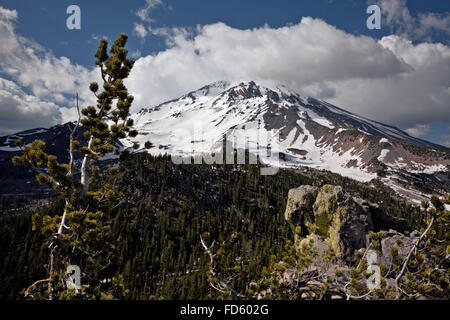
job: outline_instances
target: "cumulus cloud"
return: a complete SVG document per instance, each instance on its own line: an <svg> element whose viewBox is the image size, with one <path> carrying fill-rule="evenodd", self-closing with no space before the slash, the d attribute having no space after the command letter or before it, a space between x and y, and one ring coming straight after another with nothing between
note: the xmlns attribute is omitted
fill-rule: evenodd
<svg viewBox="0 0 450 320"><path fill-rule="evenodd" d="M430 132L430 126L427 124L419 124L414 127L406 129L405 131L410 135L416 137L423 137L427 136Z"/></svg>
<svg viewBox="0 0 450 320"><path fill-rule="evenodd" d="M61 123L62 117L61 119L60 108L53 102L42 101L35 96L26 94L19 86L12 81L0 78L0 111L1 115L0 120L0 135L7 135L22 130L38 127L47 127L50 125Z"/></svg>
<svg viewBox="0 0 450 320"><path fill-rule="evenodd" d="M0 44L0 71L11 77L20 85L30 88L32 93L37 97L41 99L49 99L64 104L71 104L71 101L65 95L73 95L78 91L82 97L87 97L86 85L94 76L88 69L82 66L72 64L69 58L65 57L56 57L50 52L36 43L17 34L15 29L15 25L17 18L17 12L0 7Z"/></svg>
<svg viewBox="0 0 450 320"><path fill-rule="evenodd" d="M137 59L141 57L142 55L141 51L138 49L136 49L136 50L130 53L130 57L136 60Z"/></svg>
<svg viewBox="0 0 450 320"><path fill-rule="evenodd" d="M18 18L18 14L16 10L11 10L1 7L0 8L0 18L1 20L10 21L16 20Z"/></svg>
<svg viewBox="0 0 450 320"><path fill-rule="evenodd" d="M279 28L263 27L245 30L236 29L221 23L199 26L195 29L173 28L162 28L151 31L167 38L167 50L138 58L126 83L131 94L135 95L134 111L172 99L217 80L253 80L269 85L285 85L301 93L326 100L362 116L398 126L403 129L410 129L436 121L450 119L450 48L444 44L434 43L414 43L400 35L392 35L379 40L365 36L356 36L338 29L322 20L305 17L298 23ZM42 108L59 105L74 106L70 95L78 91L83 105L94 102L87 89L90 81L98 81L98 72L72 64L68 58L56 57L35 43L16 34L14 28L18 13L4 8L0 13L0 70L8 75L16 84L27 88ZM72 109L60 108L59 113L53 108L57 116L50 121L76 119L76 112ZM142 53L136 51L133 57L139 57ZM24 104L11 104L17 107Z"/></svg>
<svg viewBox="0 0 450 320"><path fill-rule="evenodd" d="M337 97L331 101L350 110L376 120L400 126L404 129L412 127L418 124L437 122L443 119L450 120L450 109L449 105L450 97L450 47L440 44L423 43L415 45L410 41L397 36L390 36L382 38L379 43L413 68L410 72L384 79L366 80L353 80L337 84Z"/></svg>
<svg viewBox="0 0 450 320"><path fill-rule="evenodd" d="M157 54L140 58L136 63L128 82L130 89L136 97L135 110L140 107L156 104L183 94L211 82L222 79L237 80L254 80L269 84L284 84L305 94L327 100L358 114L406 129L416 125L442 119L450 119L449 97L450 69L450 48L444 45L427 43L417 44L399 36L389 36L378 41L369 37L353 35L340 30L319 19L303 18L300 23L276 29L268 26L247 30L239 30L220 23L198 27L194 32L183 29L159 29L160 33L167 36L168 49Z"/></svg>
<svg viewBox="0 0 450 320"><path fill-rule="evenodd" d="M421 13L416 17L412 16L407 6L407 0L378 0L376 3L382 8L382 16L385 22L391 29L395 33L413 40L430 40L430 33L435 32L442 32L447 35L450 35L450 15L448 12L444 13Z"/></svg>
<svg viewBox="0 0 450 320"><path fill-rule="evenodd" d="M82 104L95 102L94 98L88 89L89 82L99 79L98 73L82 66L73 64L68 57L56 57L49 51L32 41L16 33L15 27L18 19L17 10L11 10L0 7L0 62L0 72L12 81L0 77L2 94L0 98L0 107L2 111L2 133L29 128L36 126L49 126L63 121L76 119L76 113L69 109L75 106L73 96L78 92ZM61 108L57 106L64 106L68 108ZM26 92L21 89L26 87Z"/></svg>
<svg viewBox="0 0 450 320"><path fill-rule="evenodd" d="M276 29L266 26L249 30L236 29L220 23L198 27L195 34L184 29L158 30L162 34L167 35L169 49L140 59L136 63L129 82L132 89L139 94L138 104L147 103L151 104L195 88L218 79L243 80L249 79L271 81L296 87L313 94L322 92L329 98L335 90L329 85L333 82L354 79L371 79L384 78L411 70L410 66L398 58L389 50L370 37L356 36L341 31L319 19L303 18L300 23ZM157 86L151 96L146 94L149 86Z"/></svg>
<svg viewBox="0 0 450 320"><path fill-rule="evenodd" d="M419 14L418 17L420 27L421 34L425 35L429 33L430 31L435 30L444 32L450 34L450 13L440 13L442 14L434 13L427 13L425 14Z"/></svg>

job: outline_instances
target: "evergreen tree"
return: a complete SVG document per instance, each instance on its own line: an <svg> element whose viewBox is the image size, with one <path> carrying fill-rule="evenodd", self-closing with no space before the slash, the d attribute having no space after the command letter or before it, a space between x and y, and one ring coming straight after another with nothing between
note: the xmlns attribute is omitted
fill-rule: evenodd
<svg viewBox="0 0 450 320"><path fill-rule="evenodd" d="M128 51L124 48L128 37L122 33L113 44L108 52L108 43L106 39L101 40L95 57L103 82L102 89L97 82L90 83L90 91L97 97L97 105L87 107L79 111L79 119L70 136L70 162L67 164L59 163L57 157L46 153L44 141L36 140L30 145L22 148L24 154L13 157L13 163L19 165L28 165L38 173L37 177L38 182L59 191L65 205L61 213L53 216L38 214L33 215L33 230L39 230L47 239L49 254L47 267L48 277L33 283L25 292L26 296L37 298L59 299L70 298L106 298L121 297L124 293L123 280L120 276L114 277L113 267L117 257L114 251L110 220L110 216L114 208L122 203L125 195L115 189L113 184L105 181L107 176L111 182L118 169L112 168L103 172L95 165L95 161L108 154L114 153L124 160L131 154L128 150L120 152L117 143L119 139L137 136L137 131L132 129L133 120L129 118L129 113L134 97L129 94L123 82L128 76L134 64L133 60L127 58ZM82 287L74 290L68 290L65 284L66 270L71 265L76 265L81 268L81 277ZM89 143L83 147L74 137L75 132L82 125ZM77 167L75 160L75 152L80 152L83 156L81 167ZM22 147L23 142L16 139L16 145ZM79 169L81 178L74 177ZM135 143L134 148L140 147Z"/></svg>
<svg viewBox="0 0 450 320"><path fill-rule="evenodd" d="M382 200L380 207L407 219L414 229L424 232L428 226L424 212L395 197L388 188L380 186L377 190L342 177L329 176L329 181L320 175L307 176L301 173L283 169L275 176L254 176L247 168L228 165L206 166L174 165L167 155L155 157L148 154L138 153L129 160L121 162L119 172L114 175L103 175L102 180L123 191L129 200L109 213L111 238L116 257L107 268L101 271L101 291L112 291L111 297L129 299L215 299L232 297L213 288L210 283L217 287L217 281L210 272L210 258L199 241L199 235L209 231L211 237L202 237L214 253L215 273L235 290L249 298L304 299L330 298L333 289L350 281L348 269L332 272L335 282L327 285L327 292L322 285L313 289L303 285L306 280L317 277L312 273L307 273L310 255L315 253L308 247L297 253L293 242L285 243L292 236L290 226L283 218L289 189L303 185L322 185L328 182L342 185L354 195L365 194L364 198L371 202ZM32 232L31 215L25 207L12 215L3 214L0 218L0 299L20 299L23 295L23 289L36 280L48 277L43 266L48 259L48 249L40 232ZM431 290L428 295L435 298L449 293L438 293L437 286L444 288L448 277L449 250L448 225L441 218L435 220L421 246L430 245L427 261L436 261L429 265L420 262L422 257L413 252L407 270L399 282L401 289L414 297L420 291ZM365 284L367 271L363 262L358 269L355 262L355 286L347 285L352 296L366 295L367 291L359 284ZM276 283L297 261L301 271L297 275L299 287ZM40 215L52 217L63 212L65 199L60 199L39 210ZM396 270L380 267L389 285L402 268L402 261L398 261ZM395 290L388 293L383 286L381 292L371 292L373 298L395 298ZM242 194L238 202L233 202L233 192L242 175ZM417 281L427 281L421 286L414 287L407 279L412 276ZM38 293L31 288L28 292L37 297ZM97 259L105 261L103 266L109 263L100 255ZM111 281L116 278L114 292ZM428 217L432 217L431 202ZM424 272L416 273L421 265ZM307 291L311 291L310 296L303 296ZM443 206L434 201L439 209ZM401 298L410 298L404 293ZM239 235L232 238L234 231Z"/></svg>

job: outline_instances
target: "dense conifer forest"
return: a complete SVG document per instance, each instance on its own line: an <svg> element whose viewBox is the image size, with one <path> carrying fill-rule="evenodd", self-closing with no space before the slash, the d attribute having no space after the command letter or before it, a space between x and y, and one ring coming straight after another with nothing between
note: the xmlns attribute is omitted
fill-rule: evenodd
<svg viewBox="0 0 450 320"><path fill-rule="evenodd" d="M394 216L406 218L413 227L421 228L426 220L418 208L412 207L395 197L391 191L381 186L373 188L330 173L302 173L283 169L273 176L260 176L260 166L250 165L174 165L169 156L152 157L146 154L138 154L121 163L121 167L113 182L125 195L125 202L112 211L111 234L113 252L103 274L106 282L113 277L121 279L121 295L126 299L218 299L221 293L212 288L207 278L209 260L200 243L200 235L206 235L227 247L217 257L222 270L234 271L238 276L232 282L232 287L241 292L245 292L249 284L274 261L279 261L281 251L287 240L292 238L292 231L283 217L289 189L308 184L319 186L329 183L342 185L345 191L378 204ZM0 299L23 299L23 291L34 281L45 277L48 260L48 245L38 230L33 230L32 215L37 212L40 216L60 214L64 207L63 200L57 200L38 210L28 211L26 207L10 215L11 200L2 199L2 214L0 218L0 277L2 281L0 288Z"/></svg>

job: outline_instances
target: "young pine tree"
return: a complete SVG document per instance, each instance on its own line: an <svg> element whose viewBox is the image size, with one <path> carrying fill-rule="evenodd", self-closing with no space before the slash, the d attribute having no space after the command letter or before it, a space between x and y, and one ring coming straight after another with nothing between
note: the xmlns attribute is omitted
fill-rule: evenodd
<svg viewBox="0 0 450 320"><path fill-rule="evenodd" d="M95 161L108 154L114 153L124 160L131 154L128 150L120 151L117 143L119 139L137 136L137 131L132 129L133 120L128 117L133 98L128 92L124 82L133 67L134 61L127 58L128 52L125 48L127 35L121 34L108 51L108 43L106 39L101 40L95 56L103 83L101 88L97 82L90 83L90 91L97 97L97 105L82 108L80 118L70 136L70 160L68 164L60 163L56 156L45 153L45 143L37 139L32 144L24 147L22 141L17 140L16 145L22 147L23 154L12 159L15 165L29 165L36 173L38 182L59 191L66 204L61 215L51 216L42 216L36 213L33 217L33 229L39 231L45 236L49 254L47 269L49 277L37 281L24 291L26 296L37 299L65 299L76 298L83 299L120 298L127 293L123 284L123 278L115 273L114 267L117 256L113 249L114 245L110 235L110 216L116 207L124 201L124 195L115 189L113 183L108 183L118 171L116 168L102 171L95 165ZM72 265L79 266L81 273L81 288L68 289L66 285L66 269ZM75 132L82 124L88 143L84 146L74 139ZM79 169L74 159L74 154L77 150L84 156ZM82 174L80 180L74 176L78 171ZM133 148L140 148L136 142Z"/></svg>

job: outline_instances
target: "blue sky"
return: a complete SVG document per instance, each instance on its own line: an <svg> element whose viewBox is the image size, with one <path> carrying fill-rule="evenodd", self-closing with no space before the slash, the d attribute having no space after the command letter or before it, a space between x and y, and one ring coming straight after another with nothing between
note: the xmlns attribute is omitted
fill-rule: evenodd
<svg viewBox="0 0 450 320"><path fill-rule="evenodd" d="M164 50L166 46L163 38L156 36L150 36L143 42L133 32L137 11L144 6L144 0L112 0L106 1L74 0L1 0L0 4L6 8L18 10L21 18L17 26L18 32L27 37L50 49L58 56L67 56L75 63L90 66L93 62L92 54L95 50L98 43L94 38L105 36L112 40L123 31L131 36L128 45L130 51L140 50L144 54ZM367 30L366 25L367 13L366 15L367 2L359 0L308 0L304 1L282 0L220 0L170 0L152 10L152 17L155 21L151 26L158 27L192 27L214 23L220 21L234 28L245 29L260 27L267 24L275 28L298 22L304 16L308 16L320 18L342 30L355 34L362 34L379 38L389 34L390 27L382 24L382 30ZM450 11L450 2L437 0L432 1L408 0L408 7L413 15L422 12L443 12ZM67 30L66 25L66 8L73 3L81 7L82 19L82 30ZM446 37L437 37L436 40L445 41Z"/></svg>
<svg viewBox="0 0 450 320"><path fill-rule="evenodd" d="M448 67L450 6L449 1L393 0L358 1L354 0L307 0L303 1L237 0L220 1L216 0L131 0L127 1L45 0L0 0L0 7L17 12L17 17L3 17L11 30L11 37L20 38L20 46L25 52L19 59L32 59L67 68L74 80L80 72L79 81L72 88L77 89L90 79L98 39L104 36L112 40L122 31L130 35L128 48L150 75L148 89L156 93L148 99L141 83L146 81L145 77L137 75L130 82L131 88L136 91L140 107L174 97L203 83L221 76L242 77L241 73L227 72L233 67L225 64L220 68L208 69L208 65L222 63L214 57L199 55L199 61L188 60L196 67L191 72L201 74L196 81L184 78L190 69L179 70L182 75L176 75L176 65L170 65L174 61L182 61L192 48L196 50L230 50L231 46L221 47L233 35L237 46L247 46L245 30L274 42L291 47L281 39L284 33L298 33L303 37L297 48L302 48L302 43L316 44L325 50L334 50L326 44L340 40L345 47L347 41L356 48L348 53L336 51L336 54L355 54L356 59L378 50L378 41L383 41L382 47L395 53L396 62L387 56L386 52L375 53L373 59L387 59L386 64L392 63L392 73L375 65L372 76L369 69L357 69L342 77L317 69L321 77L296 77L288 73L275 79L279 82L285 79L292 88L323 98L361 115L398 126L412 134L436 142L450 145L450 100L450 79L443 65ZM4 79L3 90L18 91L24 100L36 99L43 110L49 113L57 107L63 107L61 117L47 116L38 121L31 115L12 122L11 117L24 113L25 107L0 121L0 134L9 133L28 126L50 124L70 118L72 103L71 84L67 83L60 91L19 69L15 64L23 63L9 57L0 66L0 77ZM382 6L382 30L369 30L366 26L366 7L373 3ZM66 8L74 3L81 8L81 30L68 30L66 26ZM269 81L276 77L267 72L261 74L251 69L243 74ZM429 99L416 99L413 94L419 88L431 93ZM389 81L395 84L401 81L398 90L385 90ZM286 64L302 67L309 64L283 59ZM302 31L309 26L311 34L317 34L315 41ZM28 46L35 48L38 44L41 48L31 55L26 52ZM367 44L375 46L367 52L358 51ZM313 17L313 23L301 22L303 17ZM164 62L172 74L164 77ZM398 109L390 116L385 113L397 105ZM41 74L55 74L50 66ZM148 7L144 18L139 16L139 11ZM138 25L143 27L145 35L136 31ZM300 54L298 59L311 59L310 56ZM407 71L408 67L417 70L418 74ZM434 76L436 70L442 70L440 77ZM280 59L280 70L287 68ZM422 61L433 60L433 67ZM5 104L0 99L0 108L7 108ZM175 83L171 88L166 88L166 83ZM408 108L416 100L418 105ZM347 63L337 58L336 63ZM321 33L330 38L321 39ZM208 44L203 44L202 39L209 40ZM431 116L429 112L436 112L437 116ZM273 34L284 27L285 31ZM15 100L18 109L21 102ZM362 35L371 39L369 43ZM423 88L425 82L430 88ZM60 59L67 57L69 62Z"/></svg>

